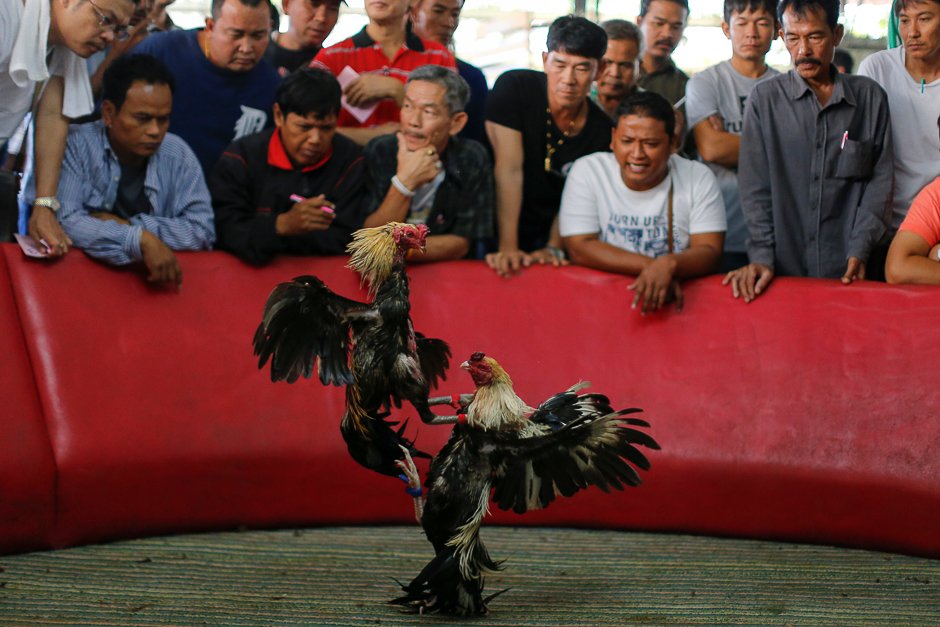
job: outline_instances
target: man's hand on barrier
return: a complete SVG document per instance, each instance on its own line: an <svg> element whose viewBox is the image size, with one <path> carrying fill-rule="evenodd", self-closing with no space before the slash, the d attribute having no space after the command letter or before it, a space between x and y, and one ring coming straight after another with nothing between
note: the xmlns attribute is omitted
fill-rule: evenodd
<svg viewBox="0 0 940 627"><path fill-rule="evenodd" d="M169 283L178 289L182 282L182 270L174 253L164 242L148 231L143 231L140 244L144 263L149 273L147 279L151 283Z"/></svg>
<svg viewBox="0 0 940 627"><path fill-rule="evenodd" d="M28 234L37 242L44 244L49 257L58 257L66 254L72 242L60 225L53 211L47 207L41 206L34 206L28 224Z"/></svg>
<svg viewBox="0 0 940 627"><path fill-rule="evenodd" d="M745 303L749 303L766 290L774 276L774 270L765 264L752 263L728 273L722 281L723 285L731 285L734 298L743 297Z"/></svg>
<svg viewBox="0 0 940 627"><path fill-rule="evenodd" d="M856 257L849 257L847 264L847 268L845 273L841 279L842 283L847 285L857 280L865 280L865 263Z"/></svg>
<svg viewBox="0 0 940 627"><path fill-rule="evenodd" d="M639 304L642 315L659 309L669 302L676 300L677 311L681 311L683 302L682 291L678 282L673 278L676 266L675 258L671 255L665 255L655 259L647 265L643 269L628 289L634 292L631 308L636 308Z"/></svg>

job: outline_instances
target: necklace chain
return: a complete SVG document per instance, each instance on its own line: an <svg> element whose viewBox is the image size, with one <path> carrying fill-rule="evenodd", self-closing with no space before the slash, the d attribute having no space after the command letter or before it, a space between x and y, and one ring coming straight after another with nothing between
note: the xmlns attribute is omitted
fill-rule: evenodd
<svg viewBox="0 0 940 627"><path fill-rule="evenodd" d="M570 137L573 130L584 106L585 102L584 100L581 105L569 123L568 128L562 132L562 137L557 140L552 146L552 115L550 105L546 107L546 154L544 164L545 172L550 172L552 167L551 159L555 153L564 143L566 139Z"/></svg>

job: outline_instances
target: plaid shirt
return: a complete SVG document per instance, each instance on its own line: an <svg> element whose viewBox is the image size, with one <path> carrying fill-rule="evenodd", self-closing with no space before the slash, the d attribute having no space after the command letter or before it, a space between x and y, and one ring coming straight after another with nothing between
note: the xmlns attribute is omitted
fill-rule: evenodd
<svg viewBox="0 0 940 627"><path fill-rule="evenodd" d="M431 235L456 234L472 241L493 236L494 208L494 192L493 167L488 153L484 147L476 141L451 136L441 157L445 176L437 190L426 222ZM366 206L369 213L373 212L382 204L397 170L397 140L394 134L374 138L365 148L366 172Z"/></svg>

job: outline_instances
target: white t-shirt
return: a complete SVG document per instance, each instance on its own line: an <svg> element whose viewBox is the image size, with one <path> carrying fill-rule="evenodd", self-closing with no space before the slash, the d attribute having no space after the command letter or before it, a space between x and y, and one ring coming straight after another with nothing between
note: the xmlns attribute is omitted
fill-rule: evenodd
<svg viewBox="0 0 940 627"><path fill-rule="evenodd" d="M85 61L66 48L59 45L47 50L47 40L50 21L50 0L30 0L26 7L21 0L0 0L0 144L4 143L16 129L30 107L35 84L45 80L51 75L63 76L65 80L63 100L63 114L67 117L76 117L90 113L93 109L93 99Z"/></svg>
<svg viewBox="0 0 940 627"><path fill-rule="evenodd" d="M568 175L562 196L560 212L560 232L562 236L599 233L600 240L625 250L653 257L667 254L668 212L668 195L670 184L674 185L673 198L673 231L674 253L688 248L690 235L726 231L725 209L715 177L705 165L673 155L669 160L669 173L659 185L647 191L634 191L627 187L621 176L620 167L612 153L602 152L583 157L575 161Z"/></svg>
<svg viewBox="0 0 940 627"><path fill-rule="evenodd" d="M728 59L693 75L686 86L686 113L690 128L716 113L724 119L724 131L740 135L743 127L744 109L746 101L753 87L760 82L778 74L777 70L769 67L761 77L755 79L741 75L733 67ZM728 226L724 247L727 252L746 253L747 229L744 220L739 197L736 170L705 162L716 176L725 203Z"/></svg>
<svg viewBox="0 0 940 627"><path fill-rule="evenodd" d="M916 80L907 71L904 64L904 47L879 51L865 58L859 66L858 74L870 77L881 85L887 94L890 112L895 165L895 184L891 225L893 230L898 228L918 192L940 174L940 137L938 133L938 120L940 116L940 79L924 84L922 93L920 80Z"/></svg>

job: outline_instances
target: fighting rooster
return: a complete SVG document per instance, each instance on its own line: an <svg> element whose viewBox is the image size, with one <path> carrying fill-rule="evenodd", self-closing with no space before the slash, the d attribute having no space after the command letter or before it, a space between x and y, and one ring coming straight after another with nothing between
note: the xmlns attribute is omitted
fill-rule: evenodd
<svg viewBox="0 0 940 627"><path fill-rule="evenodd" d="M348 266L357 271L368 288L372 303L357 302L335 294L316 276L301 276L275 287L268 299L253 342L260 369L271 359L271 381L295 382L300 376L311 377L315 360L321 383L346 386L346 407L340 429L352 457L362 465L385 475L400 475L396 462L403 458L402 447L413 455L429 457L415 449L413 441L404 437L404 424L397 430L385 419L393 403L398 408L404 399L412 404L426 424L435 418L429 407L429 388L445 377L450 354L447 343L415 333L410 316L409 287L404 260L410 250L424 250L427 226L391 223L383 226L358 230L348 248L351 256Z"/></svg>
<svg viewBox="0 0 940 627"><path fill-rule="evenodd" d="M510 377L495 360L478 352L460 366L468 371L477 387L465 414L461 414L448 443L432 461L427 480L427 502L421 503L419 474L408 456L399 464L408 479L418 518L437 555L408 585L402 585L404 595L390 602L421 612L438 612L465 615L486 613L489 598L483 599L483 573L500 569L478 536L491 499L499 508L520 513L546 507L559 495L568 497L593 484L606 492L642 483L635 467L647 471L651 464L635 445L660 449L653 437L633 427L650 427L645 420L624 417L642 410L632 408L614 411L605 395L577 393L588 384L580 383L544 402L534 411L514 392Z"/></svg>

